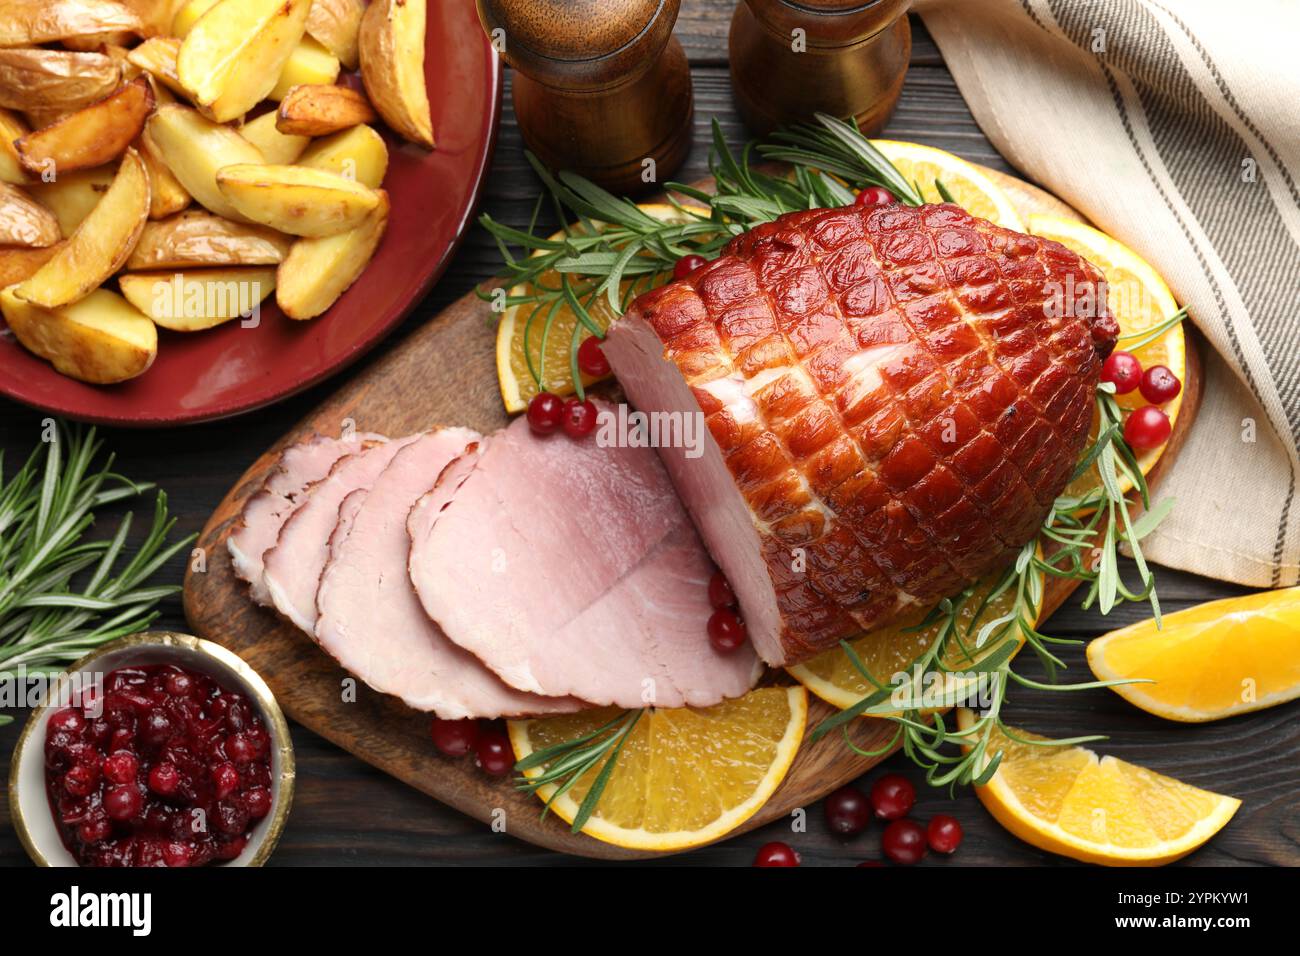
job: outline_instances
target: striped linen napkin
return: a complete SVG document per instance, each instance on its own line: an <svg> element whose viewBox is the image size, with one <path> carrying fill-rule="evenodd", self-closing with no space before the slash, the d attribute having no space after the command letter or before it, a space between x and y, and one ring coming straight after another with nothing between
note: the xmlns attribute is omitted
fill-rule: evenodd
<svg viewBox="0 0 1300 956"><path fill-rule="evenodd" d="M1173 513L1143 548L1148 557L1165 565L1258 587L1300 584L1300 454L1300 55L1300 0L976 0L917 0L916 6L984 133L1015 167L1068 202L1102 229L1136 250L1160 272L1210 343L1202 408L1179 459L1158 493L1178 500Z"/></svg>

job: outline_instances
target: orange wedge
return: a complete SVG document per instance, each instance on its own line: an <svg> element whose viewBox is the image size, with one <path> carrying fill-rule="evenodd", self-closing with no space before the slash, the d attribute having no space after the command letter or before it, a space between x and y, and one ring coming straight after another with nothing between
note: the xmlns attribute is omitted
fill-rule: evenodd
<svg viewBox="0 0 1300 956"><path fill-rule="evenodd" d="M1024 232L1026 228L1014 204L1004 191L978 168L960 157L940 149L915 143L889 140L871 140L872 144L885 155L908 181L917 185L925 202L937 203L944 201L935 183L936 179L941 181L957 204L971 214L1019 232Z"/></svg>
<svg viewBox="0 0 1300 956"><path fill-rule="evenodd" d="M1021 840L1046 851L1088 862L1113 866L1161 865L1180 858L1199 848L1228 822L1241 804L1237 799L1202 790L1135 765L1079 747L1044 746L1015 740L995 728L991 733L986 760L1000 751L1004 756L989 784L976 788L977 796L995 819ZM958 711L958 728L970 731L977 719L971 710ZM1038 742L1048 739L1014 729L1015 737Z"/></svg>
<svg viewBox="0 0 1300 956"><path fill-rule="evenodd" d="M1185 722L1205 722L1269 707L1300 697L1300 586L1211 602L1164 616L1160 630L1151 619L1111 632L1091 642L1086 653L1092 672L1101 680L1147 679L1153 683L1123 684L1111 688L1138 708L1167 719Z"/></svg>

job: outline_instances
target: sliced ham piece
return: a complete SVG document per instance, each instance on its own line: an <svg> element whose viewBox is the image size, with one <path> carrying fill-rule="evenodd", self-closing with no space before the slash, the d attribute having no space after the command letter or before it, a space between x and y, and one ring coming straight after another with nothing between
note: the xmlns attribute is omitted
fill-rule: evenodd
<svg viewBox="0 0 1300 956"><path fill-rule="evenodd" d="M314 434L308 439L286 449L258 492L246 501L237 527L227 539L227 546L236 575L249 584L251 597L259 604L270 605L271 598L263 580L263 560L265 552L274 546L284 523L303 501L304 494L312 484L324 478L339 459L358 450L362 439L356 435L350 442Z"/></svg>
<svg viewBox="0 0 1300 956"><path fill-rule="evenodd" d="M431 711L446 719L532 715L569 712L580 708L579 700L531 695L506 686L474 656L451 643L423 611L407 574L408 553L407 518L415 502L431 489L446 466L480 436L465 428L447 428L423 434L398 451L350 517L351 529L335 543L337 547L319 582L315 633L318 643L344 667L378 691L396 696L415 709ZM476 532L461 540L452 562L479 550L480 536ZM460 593L453 597L468 608L476 608L475 595Z"/></svg>
<svg viewBox="0 0 1300 956"><path fill-rule="evenodd" d="M714 569L655 452L649 448L599 447L594 436L578 442L563 437L537 438L522 417L505 430L483 440L477 454L462 457L410 514L410 576L422 606L453 642L466 649L514 688L555 697L570 695L594 704L627 707L707 706L747 692L762 668L749 645L727 656L713 651L705 630L711 610L706 589ZM349 540L361 537L360 515ZM453 478L460 485L450 495L447 486Z"/></svg>
<svg viewBox="0 0 1300 956"><path fill-rule="evenodd" d="M337 525L342 502L355 490L369 488L399 450L419 436L409 436L391 441L368 442L362 450L337 461L328 476L313 486L303 504L285 521L275 547L265 553L263 579L274 607L287 619L310 636L314 634L316 618L316 590L329 556L330 539Z"/></svg>

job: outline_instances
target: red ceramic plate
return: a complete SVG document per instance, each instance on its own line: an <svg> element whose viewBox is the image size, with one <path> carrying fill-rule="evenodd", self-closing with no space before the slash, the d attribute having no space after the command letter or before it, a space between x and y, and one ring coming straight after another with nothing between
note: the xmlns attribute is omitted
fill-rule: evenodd
<svg viewBox="0 0 1300 956"><path fill-rule="evenodd" d="M141 377L116 386L91 386L69 379L23 349L6 329L0 334L0 394L47 411L90 422L145 427L211 420L261 407L308 387L358 359L396 325L442 274L463 232L469 225L489 163L500 109L501 70L497 57L483 33L472 2L429 3L426 72L437 148L432 153L384 132L391 153L385 185L393 207L386 237L368 269L326 315L302 323L286 319L270 299L262 305L260 325L247 329L235 321L211 330L188 334L160 331L158 354L154 365Z"/></svg>

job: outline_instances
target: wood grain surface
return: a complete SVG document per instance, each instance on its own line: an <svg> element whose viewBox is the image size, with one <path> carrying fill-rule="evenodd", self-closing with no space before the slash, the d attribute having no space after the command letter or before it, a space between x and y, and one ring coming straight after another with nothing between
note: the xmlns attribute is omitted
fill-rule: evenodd
<svg viewBox="0 0 1300 956"><path fill-rule="evenodd" d="M1008 703L1008 718L1018 725L1053 737L1095 732L1109 736L1096 749L1243 799L1244 805L1223 833L1179 865L1300 865L1300 710L1297 703L1202 726L1176 725L1137 711L1112 692L1100 690L1061 695L1018 689ZM293 727L299 777L296 802L272 865L569 865L584 863L500 833L410 787L301 726ZM179 535L199 531L232 485L273 442L342 385L363 376L440 311L497 271L499 257L486 231L472 229L443 280L391 338L351 372L272 408L236 420L165 432L105 431L121 472L166 488ZM881 135L937 145L1005 173L1013 171L981 134L921 22L914 18L911 67L896 112ZM731 104L726 56L731 0L684 0L676 32L691 59L695 98L695 146L678 178L688 181L706 174L708 126L715 117L734 144L747 138ZM1026 846L993 821L969 791L926 788L909 761L897 754L859 781L866 787L883 771L908 774L920 787L914 817L923 820L941 811L959 817L967 836L954 858L928 858L922 865L1077 865ZM778 838L796 845L805 865L847 865L880 857L878 827L848 840L830 834L812 805L805 830L793 832L791 820L777 820L728 841L655 863L746 866L758 846ZM483 210L506 223L527 223L539 185L527 167L508 98ZM1071 680L1088 678L1082 643L1107 630L1147 617L1142 606L1121 606L1105 619L1070 600L1044 623L1045 633L1081 642L1062 651ZM1170 611L1237 594L1246 589L1165 568L1156 569L1163 607ZM0 442L7 474L39 440L42 414L0 401ZM28 864L7 819L7 803L0 800L0 866ZM15 723L0 727L0 773L8 774L8 757L26 715L18 710ZM159 627L187 629L178 597L162 604ZM159 580L180 583L186 564L178 557L161 570ZM106 511L97 532L110 535L124 507Z"/></svg>

